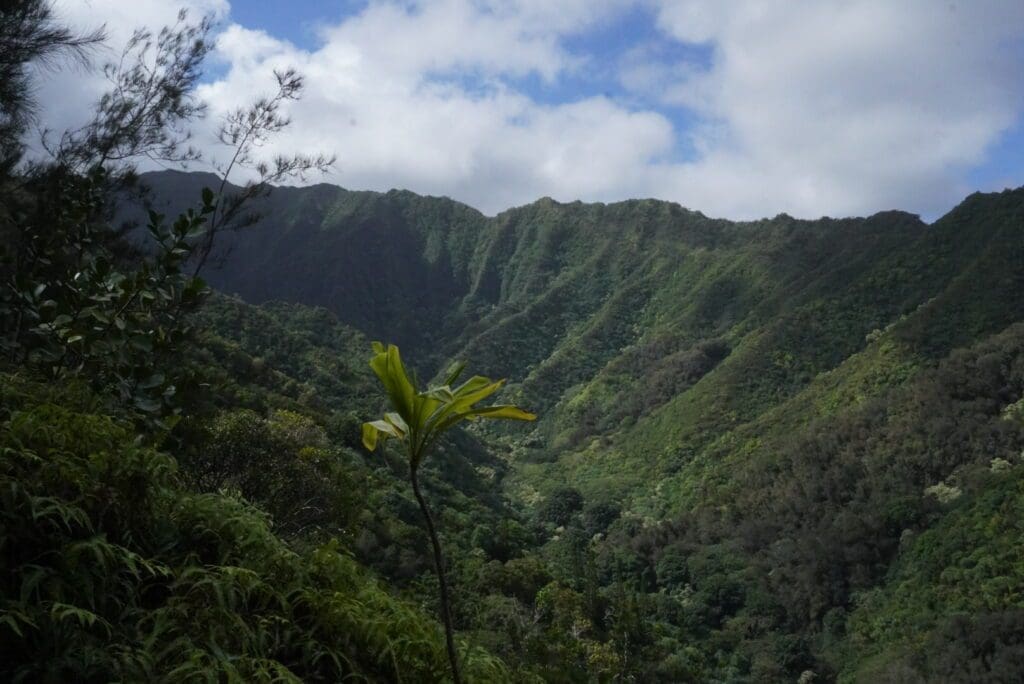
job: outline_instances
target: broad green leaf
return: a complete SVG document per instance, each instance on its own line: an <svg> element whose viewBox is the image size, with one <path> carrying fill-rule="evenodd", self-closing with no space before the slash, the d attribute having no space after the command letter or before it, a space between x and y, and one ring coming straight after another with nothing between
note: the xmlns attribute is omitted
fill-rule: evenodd
<svg viewBox="0 0 1024 684"><path fill-rule="evenodd" d="M503 379L492 382L485 378L480 379L490 384L484 384L475 389L456 392L455 404L461 407L468 407L486 398L501 388L506 381Z"/></svg>
<svg viewBox="0 0 1024 684"><path fill-rule="evenodd" d="M399 433L397 436L402 437L409 432L409 427L405 420L398 413L390 412L386 412L384 418L384 420L394 427Z"/></svg>
<svg viewBox="0 0 1024 684"><path fill-rule="evenodd" d="M488 378L481 376L474 376L452 391L457 396L463 396L471 392L473 392L485 386L489 385L492 381Z"/></svg>
<svg viewBox="0 0 1024 684"><path fill-rule="evenodd" d="M384 420L377 420L363 423L362 428L362 441L365 448L370 451L375 451L378 442L389 437L394 437L401 439L403 435L395 426Z"/></svg>
<svg viewBox="0 0 1024 684"><path fill-rule="evenodd" d="M444 386L431 388L419 394L418 396L428 398L432 398L444 403L446 403L454 400L455 396L448 384Z"/></svg>
<svg viewBox="0 0 1024 684"><path fill-rule="evenodd" d="M405 434L402 430L392 423L386 420L378 420L367 423L379 432L385 435L401 439Z"/></svg>
<svg viewBox="0 0 1024 684"><path fill-rule="evenodd" d="M378 441L379 430L368 422L363 422L361 430L361 436L363 445L369 452L375 452Z"/></svg>
<svg viewBox="0 0 1024 684"><path fill-rule="evenodd" d="M504 383L504 379L493 382L481 376L474 376L455 391L455 399L440 408L430 416L426 426L427 430L432 431L445 428L440 427L447 418L455 414L467 411L476 403L496 392Z"/></svg>
<svg viewBox="0 0 1024 684"><path fill-rule="evenodd" d="M536 415L512 405L496 405L494 406L471 409L450 415L437 425L436 432L442 432L462 420L475 420L479 418L531 421L536 420Z"/></svg>
<svg viewBox="0 0 1024 684"><path fill-rule="evenodd" d="M415 390L409 379L401 360L398 348L394 345L388 345L383 351L376 353L370 362L370 366L383 384L393 407L407 422L413 423ZM374 347L375 351L383 346L375 342Z"/></svg>
<svg viewBox="0 0 1024 684"><path fill-rule="evenodd" d="M426 436L424 433L428 418L444 403L443 400L430 395L430 391L426 393L418 393L414 398L414 409L412 417L414 436L422 443L422 438Z"/></svg>
<svg viewBox="0 0 1024 684"><path fill-rule="evenodd" d="M502 405L474 408L474 405L492 395L504 385L504 380L493 381L483 376L474 376L453 390L451 386L465 368L465 363L457 363L448 371L446 384L418 392L408 375L396 346L373 342L374 355L370 361L370 366L383 384L394 411L386 413L383 419L364 423L362 431L363 445L372 452L379 441L393 436L406 442L411 467L415 470L429 448L443 431L460 421L489 418L530 421L537 416L512 405Z"/></svg>
<svg viewBox="0 0 1024 684"><path fill-rule="evenodd" d="M466 362L462 361L460 362L456 362L449 370L444 383L445 386L449 387L455 383L463 371L466 365Z"/></svg>
<svg viewBox="0 0 1024 684"><path fill-rule="evenodd" d="M537 415L513 405L496 405L471 410L465 413L478 417L493 419L504 419L526 421L535 421Z"/></svg>

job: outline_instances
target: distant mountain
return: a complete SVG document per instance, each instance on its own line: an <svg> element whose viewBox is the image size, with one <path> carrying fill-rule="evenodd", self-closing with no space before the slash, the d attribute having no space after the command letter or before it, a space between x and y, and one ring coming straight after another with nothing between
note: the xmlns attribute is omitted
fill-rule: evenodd
<svg viewBox="0 0 1024 684"><path fill-rule="evenodd" d="M371 338L397 342L429 373L449 358L468 356L486 373L509 377L526 399L548 414L546 435L559 446L579 442L587 424L608 432L608 419L632 421L663 406L719 363L715 378L735 386L722 410L737 411L737 420L755 416L762 405L799 393L814 378L868 347L867 335L894 325L893 336L909 342L915 355L932 360L1021 319L1021 212L1024 190L972 196L930 227L911 214L892 211L861 219L803 221L784 216L745 224L713 219L671 203L647 200L611 204L560 204L547 198L491 218L447 198L421 197L409 192L351 192L328 184L304 188L278 187L258 208L264 220L240 234L226 235L220 250L222 261L204 273L213 286L254 303L276 299L324 307ZM163 172L144 176L169 206L194 200L212 175ZM623 406L612 386L636 397L646 388L639 406Z"/></svg>
<svg viewBox="0 0 1024 684"><path fill-rule="evenodd" d="M1024 572L1002 545L1022 543L1019 522L1006 517L1022 505L1024 420L1024 189L973 195L930 226L911 214L891 210L866 218L805 221L785 216L743 223L714 219L665 201L636 200L611 204L562 204L546 199L490 217L451 200L398 191L374 193L319 186L277 189L260 203L261 223L223 241L220 264L205 274L214 287L253 303L277 300L325 308L366 337L396 342L426 377L454 358L471 358L474 371L510 378L510 395L542 415L533 433L492 431L477 435L510 460L504 493L527 505L568 484L590 501L621 504L624 518L595 546L598 559L653 590L693 592L712 625L693 637L747 652L769 637L798 639L809 668L827 667L839 678L899 681L900 668L955 682L955 663L935 660L956 628L975 634L983 621L1014 633L1020 625L1005 612L1024 603ZM195 200L209 176L163 172L143 176L170 208ZM662 567L675 548L690 560L677 576ZM994 564L985 575L960 564L971 553ZM972 599L971 585L1006 592L998 598ZM804 663L794 656L786 675L801 673ZM976 621L955 627L963 612Z"/></svg>

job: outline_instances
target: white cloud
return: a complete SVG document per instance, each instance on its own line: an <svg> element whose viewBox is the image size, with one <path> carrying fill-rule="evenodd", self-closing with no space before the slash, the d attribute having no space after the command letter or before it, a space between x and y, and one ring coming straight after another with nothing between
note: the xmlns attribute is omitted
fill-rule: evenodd
<svg viewBox="0 0 1024 684"><path fill-rule="evenodd" d="M116 60L136 29L145 28L156 30L176 22L179 9L186 9L194 19L209 14L219 17L226 16L229 6L227 0L185 0L178 2L160 0L56 0L53 4L54 14L64 24L87 32L103 26L107 41L94 52L93 57L99 65ZM73 66L67 70L57 71L46 69L39 72L36 97L46 110L42 123L45 127L57 132L79 127L87 122L92 106L108 88L109 84L98 69L89 72Z"/></svg>
<svg viewBox="0 0 1024 684"><path fill-rule="evenodd" d="M949 3L876 0L849 2L708 3L672 0L660 8L660 26L680 41L713 43L715 58L710 71L661 84L672 100L694 108L727 132L696 165L674 169L678 184L699 188L686 193L690 202L722 212L747 215L783 210L799 215L862 213L890 207L906 207L932 215L969 190L962 181L965 170L983 161L986 150L1021 114L1024 85L1019 76L1024 62L1024 4L1014 0Z"/></svg>
<svg viewBox="0 0 1024 684"><path fill-rule="evenodd" d="M673 40L712 46L712 65L672 64L641 44L621 58L620 83L635 93L627 101L585 91L562 105L537 102L515 84L528 75L554 86L587 70L589 57L566 49L566 38L613 23L628 0L550 2L546 0L434 0L430 2L373 2L344 22L319 27L320 45L304 50L261 31L229 24L217 39L224 72L200 89L214 116L272 89L272 68L294 66L306 76L307 94L291 108L294 126L267 151L337 152L339 169L331 180L352 188L405 187L419 192L450 195L491 213L547 194L561 200L612 200L653 195L713 214L739 218L787 212L801 216L866 213L895 206L934 215L946 209L966 192L965 171L984 161L988 149L1021 115L1024 99L1024 5L1017 0L960 2L861 0L762 2L755 1L637 0L656 14L659 29ZM158 25L173 21L175 11L159 0L94 0L59 5L80 26L106 20L118 45L137 22ZM64 120L80 110L86 92L99 93L97 82L77 76L60 78L44 87L43 102L65 103ZM687 131L672 128L675 110L697 115L700 123ZM227 12L226 0L191 0L192 8ZM699 152L690 162L672 158L682 139Z"/></svg>
<svg viewBox="0 0 1024 684"><path fill-rule="evenodd" d="M508 86L502 77L535 74L550 81L579 63L559 46L558 36L612 10L610 3L599 11L581 2L568 22L565 15L553 15L540 3L531 3L522 14L455 1L431 3L411 9L394 4L375 4L343 24L322 29L323 46L309 53L262 33L231 25L218 41L219 56L231 67L223 78L200 89L216 115L252 98L254 84L268 84L272 69L292 64L306 76L307 94L290 109L296 125L278 140L277 148L310 153L326 148L339 155L337 182L350 187L381 189L407 187L420 192L451 195L491 213L547 194L561 198L621 198L624 187L633 193L643 192L629 172L643 168L671 147L674 133L666 117L654 112L633 112L600 95L557 106L540 105ZM468 73L485 88L463 87L456 76Z"/></svg>

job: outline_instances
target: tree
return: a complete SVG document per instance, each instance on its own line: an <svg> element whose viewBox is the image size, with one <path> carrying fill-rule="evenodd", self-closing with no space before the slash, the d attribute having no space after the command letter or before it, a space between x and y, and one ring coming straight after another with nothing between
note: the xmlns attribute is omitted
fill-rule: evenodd
<svg viewBox="0 0 1024 684"><path fill-rule="evenodd" d="M548 496L538 511L538 515L541 520L552 523L557 526L563 526L569 523L575 513L581 510L585 504L582 494L576 489L572 487L559 487Z"/></svg>
<svg viewBox="0 0 1024 684"><path fill-rule="evenodd" d="M60 56L87 63L90 49L102 41L104 36L102 30L78 34L56 22L50 3L43 0L11 0L4 3L0 15L0 177L8 176L20 161L23 147L22 134L34 120L36 112L30 66L52 66Z"/></svg>
<svg viewBox="0 0 1024 684"><path fill-rule="evenodd" d="M455 650L451 611L443 554L431 513L419 487L418 470L428 452L446 431L462 421L484 418L532 421L537 416L512 405L474 406L499 390L505 380L493 380L480 376L474 376L454 389L452 385L457 381L465 367L465 363L459 363L452 367L442 385L419 391L410 379L401 359L398 347L374 341L370 366L382 383L394 412L386 412L383 419L363 423L362 440L365 447L373 453L378 444L392 436L400 441L407 453L411 485L430 537L439 587L442 616L445 630L446 644L455 684L461 683L457 654Z"/></svg>
<svg viewBox="0 0 1024 684"><path fill-rule="evenodd" d="M161 30L152 59L149 32L136 32L119 65L105 68L113 89L99 100L89 125L62 135L56 148L42 142L53 157L19 164L21 146L31 124L31 67L50 57L68 54L88 64L86 50L103 36L98 32L77 36L55 22L49 2L24 0L0 18L0 71L18 81L0 90L0 104L5 134L0 196L6 211L0 218L0 348L6 361L43 371L52 378L71 373L87 376L97 388L117 396L130 407L153 417L172 409L178 389L173 364L165 364L188 335L185 317L203 300L206 284L184 272L196 239L206 231L218 198L204 190L201 205L168 222L152 211L146 228L153 241L146 251L137 250L110 221L111 210L134 180L133 159L145 157L184 162L197 156L185 147L188 125L204 111L194 94L199 64L208 51L209 18L190 25L182 12L177 25Z"/></svg>
<svg viewBox="0 0 1024 684"><path fill-rule="evenodd" d="M78 35L58 24L46 0L17 0L0 13L0 354L6 362L38 369L53 378L72 373L86 376L98 388L152 419L178 412L181 386L189 382L174 359L192 329L187 319L210 291L198 276L219 231L248 225L256 218L243 212L251 199L269 192L271 183L312 171L325 171L334 157L301 155L279 156L269 163L256 159L254 149L290 123L280 112L281 103L300 97L303 78L292 70L276 72L278 91L230 114L222 123L219 141L231 147L231 163L223 167L219 192L204 188L200 205L169 221L151 210L146 228L153 241L143 248L125 237L129 228L112 225L113 208L137 190L134 162L141 159L180 164L200 160L200 152L190 145L192 123L206 113L196 93L201 64L211 48L212 17L192 22L183 10L176 24L156 32L137 30L117 62L103 67L111 86L83 127L63 133L52 146L44 132L42 144L52 157L21 163L21 151L32 121L31 67L65 54L88 64L88 49L102 39L102 31ZM228 175L238 167L250 167L258 177L234 193L227 190Z"/></svg>

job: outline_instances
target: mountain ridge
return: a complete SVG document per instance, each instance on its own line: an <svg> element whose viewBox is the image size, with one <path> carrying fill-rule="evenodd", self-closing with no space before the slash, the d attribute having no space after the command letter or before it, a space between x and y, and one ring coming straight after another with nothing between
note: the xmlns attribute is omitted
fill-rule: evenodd
<svg viewBox="0 0 1024 684"><path fill-rule="evenodd" d="M213 285L257 305L269 299L322 308L363 337L397 342L422 377L433 377L453 359L465 359L481 374L509 378L504 396L540 414L533 430L471 427L472 438L503 464L493 486L528 518L571 488L590 506L611 506L622 513L597 539L545 527L539 554L584 554L606 589L626 580L652 602L686 591L714 618L685 637L700 646L705 667L728 679L720 649L766 659L761 682L799 676L806 665L843 681L873 681L880 669L905 667L927 638L941 640L956 616L944 609L913 608L928 619L905 626L908 635L872 626L905 609L888 577L915 578L920 603L948 593L1000 624L1013 620L968 601L964 584L939 582L920 563L959 563L958 549L910 548L908 539L934 540L928 530L973 524L1015 485L1024 427L1002 417L1024 394L1024 189L971 195L931 225L908 212L886 211L863 218L801 220L786 216L739 223L711 218L662 201L634 200L609 205L539 201L489 218L460 203L403 192L359 193L320 187L276 190L261 205L262 223L229 238L223 267L208 274ZM962 509L928 494L939 485L962 493ZM1001 529L973 552L991 554L1010 531ZM560 579L583 592L585 571L576 566ZM783 651L799 641L800 657L763 654L764 642ZM1000 570L1024 594L1024 578L999 558ZM988 475L994 458L1011 465Z"/></svg>
<svg viewBox="0 0 1024 684"><path fill-rule="evenodd" d="M698 208L686 207L675 201L651 197L639 197L607 202L576 199L564 201L545 195L527 203L508 207L493 214L487 214L470 204L445 195L422 194L409 189L396 187L385 190L368 190L352 189L336 183L323 181L301 185L280 185L272 186L274 190L330 189L346 193L382 196L404 196L451 203L473 211L488 219L493 219L540 204L558 207L597 207L606 208L643 203L663 204L704 219L723 221L739 225L762 223L775 220L788 220L801 222L836 221L866 219L889 215L901 215L918 218L925 225L930 225L975 196L987 197L1024 190L1024 186L988 191L973 191L935 220L930 222L923 221L920 214L898 208L880 209L872 213L843 216L795 217L784 211L771 216L739 220L723 216L711 217ZM211 171L163 169L155 171L145 171L138 175L144 181L148 178L161 188L176 184L169 179L190 179L186 183L189 188L201 189L204 185L200 180L205 179L205 186L214 189L220 185L222 177ZM238 184L228 183L227 188L238 188Z"/></svg>

